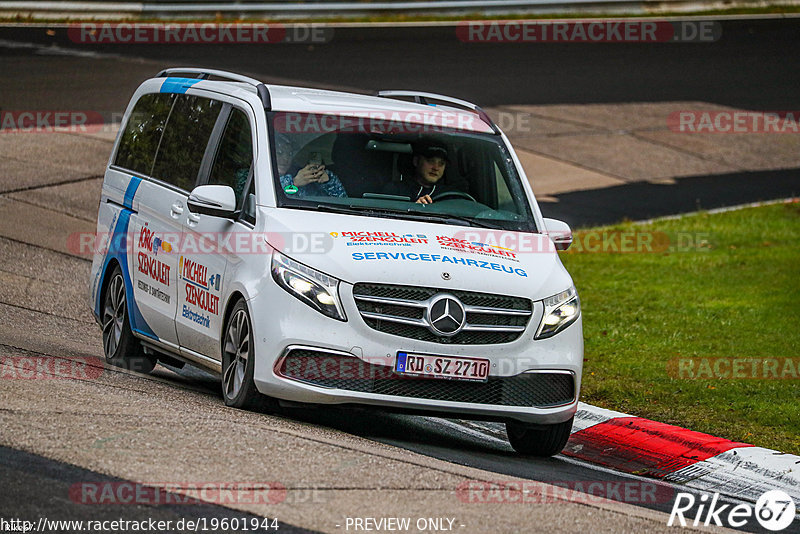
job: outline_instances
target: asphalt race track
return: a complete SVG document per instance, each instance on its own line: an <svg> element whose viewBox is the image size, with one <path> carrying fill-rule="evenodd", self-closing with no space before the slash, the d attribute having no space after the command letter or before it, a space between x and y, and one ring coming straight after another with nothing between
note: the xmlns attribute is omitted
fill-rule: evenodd
<svg viewBox="0 0 800 534"><path fill-rule="evenodd" d="M795 60L800 56L800 35L796 18L723 22L722 40L712 43L518 45L462 43L450 27L336 28L332 42L314 45L92 46L70 42L63 28L48 32L46 27L0 27L0 109L92 109L109 116L122 111L139 82L165 66L203 66L247 73L269 82L302 84L366 92L390 88L415 88L458 96L488 106L633 103L695 101L751 110L800 110L800 77ZM12 402L0 407L0 444L22 443L27 452L0 446L0 517L100 518L256 517L248 512L204 503L177 506L92 507L64 498L72 484L86 480L120 482L146 472L151 480L176 480L171 465L218 461L214 451L234 450L236 460L268 463L271 458L237 445L236 432L247 435L251 447L267 437L282 436L332 447L331 457L297 453L297 482L287 473L287 487L335 491L344 471L355 479L352 499L370 500L377 490L435 492L443 489L424 478L406 480L406 473L418 467L445 478L456 473L465 477L471 467L503 476L540 481L646 481L559 456L543 460L522 459L512 452L501 425L415 417L357 409L288 409L278 414L251 414L223 408L216 382L198 372L160 368L150 377L108 370L100 380L80 384L62 400L43 395L35 404L24 404L20 385L3 386ZM0 343L3 353L67 358L102 357L99 328L91 320L84 301L89 262L64 251L58 234L61 217L91 227L96 203L98 176L111 145L105 142L86 155L86 171L76 178L29 170L30 181L11 182L5 175L18 168L10 157L0 170L0 311ZM680 182L668 194L654 198L651 183L634 182L617 187L559 194L557 203L542 202L545 215L560 217L574 225L605 223L696 210L701 196L703 208L793 196L800 192L799 168L700 175ZM96 471L88 469L96 442L81 440L80 433L98 423L117 430L108 440L127 439L142 413L149 428L169 429L145 442L136 436L129 454L136 460L126 467L126 456L104 458ZM635 504L646 527L654 531L667 518L651 511L669 512L673 498ZM56 183L73 188L65 204L47 207L26 201L23 195L45 192ZM364 473L376 464L394 463L403 467L397 478L376 482ZM635 531L641 524L603 523L613 512L598 506L597 532ZM534 529L565 533L579 527L577 522L549 528L544 522ZM296 515L284 514L281 531L298 532ZM345 531L326 515L314 530ZM179 440L192 435L180 419L196 424L197 445ZM544 518L571 517L565 503ZM28 271L32 257L43 268L35 277ZM328 515L336 497L330 497L323 507ZM669 495L683 489L664 484ZM209 467L206 480L221 476ZM420 464L413 452L430 459ZM467 527L460 532L486 531Z"/></svg>
<svg viewBox="0 0 800 534"><path fill-rule="evenodd" d="M169 66L202 66L256 74L267 83L288 80L368 92L383 89L417 89L457 96L486 106L524 104L641 102L695 100L757 110L790 110L797 106L797 88L800 84L796 62L800 49L796 19L788 19L722 22L722 37L714 43L594 43L590 44L468 43L460 41L453 26L386 28L335 28L331 42L322 44L220 45L175 46L162 44L98 45L73 43L64 29L48 36L45 28L1 28L0 39L60 46L84 52L92 51L151 59ZM81 72L79 77L91 80L101 95L115 86L120 89L115 98L97 100L93 94L64 93L51 85L77 73L54 70L26 96L35 101L39 95L91 109L121 109L127 102L131 86L121 86L116 82L126 79L125 73L103 71ZM3 100L14 100L14 92L4 95Z"/></svg>

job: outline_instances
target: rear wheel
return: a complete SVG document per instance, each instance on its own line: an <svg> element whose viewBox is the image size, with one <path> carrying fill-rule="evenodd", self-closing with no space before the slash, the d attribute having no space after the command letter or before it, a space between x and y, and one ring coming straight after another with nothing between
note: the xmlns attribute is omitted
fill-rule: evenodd
<svg viewBox="0 0 800 534"><path fill-rule="evenodd" d="M144 353L140 342L135 338L131 329L128 316L125 284L120 267L116 265L106 287L103 310L102 321L104 354L107 362L115 366L143 373L150 373L155 366L156 360Z"/></svg>
<svg viewBox="0 0 800 534"><path fill-rule="evenodd" d="M507 434L510 443L514 450L521 454L531 456L552 456L560 452L566 444L570 436L574 417L565 422L551 425L530 425L516 421L506 423Z"/></svg>
<svg viewBox="0 0 800 534"><path fill-rule="evenodd" d="M262 397L256 388L253 379L255 359L252 325L247 307L244 300L239 300L231 312L226 322L222 347L222 390L225 404L236 408L251 409L257 408L262 400Z"/></svg>

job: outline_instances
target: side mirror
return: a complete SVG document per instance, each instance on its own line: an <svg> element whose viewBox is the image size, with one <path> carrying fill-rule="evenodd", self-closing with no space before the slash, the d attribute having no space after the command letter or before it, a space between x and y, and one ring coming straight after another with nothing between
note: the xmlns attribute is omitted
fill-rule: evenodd
<svg viewBox="0 0 800 534"><path fill-rule="evenodd" d="M566 250L569 248L573 241L572 231L568 224L562 221L548 218L544 218L545 228L546 232L553 242L556 249L561 251Z"/></svg>
<svg viewBox="0 0 800 534"><path fill-rule="evenodd" d="M202 185L195 188L189 196L187 204L190 211L199 214L232 219L238 217L238 212L236 209L236 197L234 191L231 187L222 185Z"/></svg>

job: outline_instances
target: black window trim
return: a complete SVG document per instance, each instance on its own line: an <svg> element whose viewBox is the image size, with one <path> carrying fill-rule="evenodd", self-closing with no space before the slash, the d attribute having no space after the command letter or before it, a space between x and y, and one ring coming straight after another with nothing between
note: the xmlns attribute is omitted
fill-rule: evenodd
<svg viewBox="0 0 800 534"><path fill-rule="evenodd" d="M238 109L244 113L250 126L250 131L251 135L250 139L252 148L256 130L255 125L251 122L246 110L241 106L235 106L235 105L220 99L216 99L224 105L221 110L208 141L199 170L195 187L208 184L212 167L221 143L224 132L234 108ZM245 214L244 204L249 190L254 178L255 171L256 153L254 148L249 174L244 186L245 197L238 216L233 222L240 222L252 228L255 228L255 222L252 223L244 218Z"/></svg>
<svg viewBox="0 0 800 534"><path fill-rule="evenodd" d="M157 91L155 92L148 92L141 94L131 108L131 113L125 122L121 124L117 139L113 150L113 154L108 168L131 174L167 185L171 189L179 191L183 191L183 189L165 183L152 177L152 172L166 127L173 108L177 99L181 95L176 93L168 95L177 97L173 101L164 123L164 129L161 133L158 144L151 163L149 173L142 173L117 164L116 162L119 156L119 151L122 145L122 139L135 109L142 99L148 96L164 94Z"/></svg>
<svg viewBox="0 0 800 534"><path fill-rule="evenodd" d="M211 133L198 170L195 187L208 184L213 164L217 154L222 137L233 107L230 103L218 100L223 105Z"/></svg>
<svg viewBox="0 0 800 534"><path fill-rule="evenodd" d="M221 137L221 130L224 129L225 122L223 120L221 128L220 125L220 119L224 113L227 119L231 105L225 101L203 95L185 94L176 94L164 124L164 128L159 139L148 174L144 174L113 163L108 168L136 176L167 188L175 192L183 194L188 197L192 191L184 189L176 185L157 178L152 175L161 147L164 134L167 130L173 110L179 99L192 96L197 96L211 100L217 100L222 106L205 148L201 164L192 189L201 184L201 178L205 170L206 174L206 180L210 169L210 165L206 170L203 166L206 161L209 148L216 141L215 134ZM134 106L144 97L148 95L157 95L161 93L154 92L141 95ZM120 143L118 143L115 149L114 157L112 161L116 161ZM127 121L123 127L127 129ZM216 130L220 127L220 133Z"/></svg>
<svg viewBox="0 0 800 534"><path fill-rule="evenodd" d="M174 107L181 97L196 96L218 101L222 106L206 145L199 169L192 189L200 185L207 185L211 170L225 127L234 107L241 110L247 117L251 127L251 146L257 131L243 106L238 106L224 100L211 96L184 93L173 95L175 96L164 124L164 128L159 139L148 174L141 173L115 163L121 143L121 134L114 149L114 153L108 168L125 174L129 174L151 182L188 197L192 192L152 176L152 172L157 160L164 134L167 129ZM253 159L244 190L249 192L252 183L255 179L256 153L254 149ZM238 217L234 222L239 222L251 228L255 228L255 223L245 220L244 205ZM148 92L139 96L131 111L133 111L141 99L149 95L157 95L162 93L156 92ZM123 133L131 116L120 128ZM230 98L229 94L218 93Z"/></svg>
<svg viewBox="0 0 800 534"><path fill-rule="evenodd" d="M161 133L148 174L151 177L159 155L164 135L170 123L171 116L175 106L179 99L183 95L177 94L173 101L166 119L165 120L164 127Z"/></svg>

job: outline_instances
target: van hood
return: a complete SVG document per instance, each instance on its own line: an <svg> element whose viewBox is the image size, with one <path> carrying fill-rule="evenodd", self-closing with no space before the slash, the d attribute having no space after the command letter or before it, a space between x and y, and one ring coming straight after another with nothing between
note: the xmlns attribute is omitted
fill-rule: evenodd
<svg viewBox="0 0 800 534"><path fill-rule="evenodd" d="M468 290L522 296L537 300L550 296L570 286L572 281L559 259L553 243L547 235L393 219L316 212L296 209L275 208L264 210L266 221L266 239L270 246L295 260L315 269L349 283L368 282Z"/></svg>

